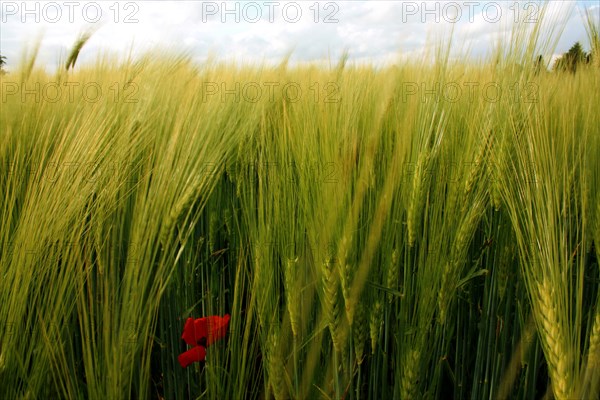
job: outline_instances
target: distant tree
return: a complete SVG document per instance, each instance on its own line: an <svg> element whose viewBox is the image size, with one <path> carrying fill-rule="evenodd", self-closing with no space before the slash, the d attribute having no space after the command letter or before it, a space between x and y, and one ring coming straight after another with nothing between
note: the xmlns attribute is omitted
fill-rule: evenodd
<svg viewBox="0 0 600 400"><path fill-rule="evenodd" d="M588 53L587 52L586 59L586 64L590 64L591 65L593 61L593 56L592 52Z"/></svg>
<svg viewBox="0 0 600 400"><path fill-rule="evenodd" d="M6 65L6 57L1 55L0 56L0 75L3 75L7 72L4 70L4 66Z"/></svg>
<svg viewBox="0 0 600 400"><path fill-rule="evenodd" d="M554 64L553 69L557 71L567 71L572 73L576 72L579 65L588 64L591 60L591 55L585 53L580 43L576 42L569 50L556 60Z"/></svg>
<svg viewBox="0 0 600 400"><path fill-rule="evenodd" d="M536 75L540 73L541 71L546 69L546 64L542 55L539 55L534 63L534 70Z"/></svg>

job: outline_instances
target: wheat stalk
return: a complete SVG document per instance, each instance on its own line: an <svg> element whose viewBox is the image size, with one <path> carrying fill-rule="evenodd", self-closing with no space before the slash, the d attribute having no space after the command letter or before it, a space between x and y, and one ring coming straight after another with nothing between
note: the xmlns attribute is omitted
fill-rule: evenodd
<svg viewBox="0 0 600 400"><path fill-rule="evenodd" d="M298 336L299 316L299 311L300 291L297 284L297 264L298 258L293 259L288 259L286 264L285 273L285 286L288 312L290 317L290 323L294 337Z"/></svg>
<svg viewBox="0 0 600 400"><path fill-rule="evenodd" d="M266 352L268 373L269 377L269 384L273 392L274 397L277 399L281 399L286 398L285 381L284 373L285 367L283 358L281 354L280 335L279 328L274 326L270 330L267 341Z"/></svg>
<svg viewBox="0 0 600 400"><path fill-rule="evenodd" d="M338 251L340 261L338 265L338 269L341 289L344 301L346 314L349 324L352 325L354 311L352 305L350 292L352 281L352 266L347 262L348 254L348 241L345 236L341 241Z"/></svg>
<svg viewBox="0 0 600 400"><path fill-rule="evenodd" d="M417 386L417 381L419 374L418 366L420 365L420 360L421 356L420 351L416 348L408 350L404 360L402 370L403 372L400 387L402 399L409 399L416 398L418 389Z"/></svg>
<svg viewBox="0 0 600 400"><path fill-rule="evenodd" d="M217 212L211 212L209 215L209 230L208 234L209 238L209 247L211 252L217 251L216 247L217 243L218 229L218 217L216 213Z"/></svg>
<svg viewBox="0 0 600 400"><path fill-rule="evenodd" d="M514 258L514 249L507 245L502 249L496 269L497 284L498 292L498 298L503 299L506 292L509 276L509 272L512 262Z"/></svg>
<svg viewBox="0 0 600 400"><path fill-rule="evenodd" d="M322 264L322 284L324 299L323 304L326 320L328 324L332 340L335 350L339 352L341 349L341 344L338 337L339 315L338 288L338 284L337 277L333 270L334 267L331 258Z"/></svg>
<svg viewBox="0 0 600 400"><path fill-rule="evenodd" d="M552 383L553 390L557 400L568 399L573 397L572 379L570 366L572 365L571 356L564 345L564 339L561 328L561 325L553 299L553 290L547 278L544 278L541 284L538 284L537 296L539 312L537 316L540 328L540 335L547 349L546 354L549 373Z"/></svg>
<svg viewBox="0 0 600 400"><path fill-rule="evenodd" d="M364 348L367 336L367 332L365 320L364 306L360 303L358 303L355 310L354 321L356 322L352 325L354 348L355 352L356 360L359 365L363 362L364 356Z"/></svg>
<svg viewBox="0 0 600 400"><path fill-rule="evenodd" d="M597 302L595 316L592 326L589 342L588 353L583 385L584 390L587 390L586 395L592 398L596 398L598 394L598 386L600 379L598 373L598 369L600 366L600 302Z"/></svg>
<svg viewBox="0 0 600 400"><path fill-rule="evenodd" d="M484 168L485 157L489 148L491 147L493 140L491 129L483 142L480 146L477 155L475 159L474 165L470 172L470 173L465 182L465 196L472 192L475 183L479 178Z"/></svg>
<svg viewBox="0 0 600 400"><path fill-rule="evenodd" d="M371 346L372 354L374 354L383 321L383 306L380 300L376 300L375 304L371 313L371 317L369 323L369 329L371 342Z"/></svg>
<svg viewBox="0 0 600 400"><path fill-rule="evenodd" d="M423 198L425 190L425 172L429 166L430 150L428 149L419 155L415 172L413 178L411 198L408 210L407 221L407 225L410 247L414 246L420 224Z"/></svg>
<svg viewBox="0 0 600 400"><path fill-rule="evenodd" d="M187 186L187 188L175 205L169 214L167 221L163 226L161 230L159 239L162 244L167 245L169 237L184 211L189 209L197 199L200 192L205 182L200 173L194 176L191 184Z"/></svg>
<svg viewBox="0 0 600 400"><path fill-rule="evenodd" d="M446 317L447 306L449 294L452 290L449 288L450 282L450 277L452 274L453 267L449 261L443 267L441 286L438 295L439 322L442 326L445 323Z"/></svg>
<svg viewBox="0 0 600 400"><path fill-rule="evenodd" d="M460 273L461 268L464 264L467 252L475 230L484 211L483 202L476 200L476 203L472 206L466 219L463 220L459 226L451 252L449 261L444 265L442 275L440 287L438 294L439 322L444 325L446 318L447 308L455 289L457 275Z"/></svg>
<svg viewBox="0 0 600 400"><path fill-rule="evenodd" d="M387 280L386 284L389 289L394 290L397 288L398 275L399 271L398 258L398 253L395 248L392 253L391 261L388 267L387 276ZM390 303L394 300L394 296L391 292L387 294L388 302Z"/></svg>
<svg viewBox="0 0 600 400"><path fill-rule="evenodd" d="M460 224L454 241L451 255L451 259L455 261L464 259L476 229L479 224L480 219L483 214L485 209L483 200L477 199L474 204L472 204L467 216Z"/></svg>

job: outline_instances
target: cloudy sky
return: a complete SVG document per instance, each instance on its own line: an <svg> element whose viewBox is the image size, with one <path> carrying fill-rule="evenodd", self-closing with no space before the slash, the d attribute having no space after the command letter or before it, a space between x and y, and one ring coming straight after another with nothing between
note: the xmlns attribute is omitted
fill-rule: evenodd
<svg viewBox="0 0 600 400"><path fill-rule="evenodd" d="M452 37L454 54L461 57L467 52L474 57L484 56L498 39L509 34L515 21L520 19L528 26L542 18L543 2L519 1L393 1L180 1L110 1L0 1L0 54L7 57L8 69L18 63L24 52L41 36L41 42L38 63L53 71L65 57L81 32L89 28L96 31L80 55L80 62L92 61L100 53L108 53L123 57L130 52L137 55L154 48L186 52L200 62L211 55L219 59L258 63L275 63L291 51L291 62L335 61L345 49L356 62L392 63L400 57L420 55L441 39L446 41ZM600 13L599 1L550 1L545 22L556 21L565 28L553 54L564 52L577 40L588 48L581 10L588 6L598 20Z"/></svg>

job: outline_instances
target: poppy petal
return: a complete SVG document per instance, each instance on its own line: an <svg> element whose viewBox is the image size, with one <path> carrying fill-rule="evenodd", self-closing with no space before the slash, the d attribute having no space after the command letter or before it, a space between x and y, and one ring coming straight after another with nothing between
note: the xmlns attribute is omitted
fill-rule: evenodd
<svg viewBox="0 0 600 400"><path fill-rule="evenodd" d="M202 346L197 346L183 353L178 356L178 360L181 366L185 368L194 362L204 361L206 356L206 349Z"/></svg>
<svg viewBox="0 0 600 400"><path fill-rule="evenodd" d="M208 334L208 324L206 318L202 318L194 320L193 318L188 318L185 324L183 333L182 338L188 345L193 346L197 346L199 341L203 338L206 338Z"/></svg>
<svg viewBox="0 0 600 400"><path fill-rule="evenodd" d="M226 314L224 317L214 316L208 318L208 325L207 346L209 346L216 341L221 339L225 337L225 336L230 318L230 314Z"/></svg>

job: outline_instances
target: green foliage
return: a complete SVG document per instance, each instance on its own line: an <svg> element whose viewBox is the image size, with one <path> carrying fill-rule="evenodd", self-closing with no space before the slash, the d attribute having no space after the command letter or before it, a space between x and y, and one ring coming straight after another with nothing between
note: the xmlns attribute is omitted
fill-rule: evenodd
<svg viewBox="0 0 600 400"><path fill-rule="evenodd" d="M554 64L553 69L557 71L575 73L580 65L584 65L591 64L592 60L592 53L586 54L579 42L576 42L570 49L559 58L555 60Z"/></svg>
<svg viewBox="0 0 600 400"><path fill-rule="evenodd" d="M4 66L6 65L6 57L1 55L0 56L0 75L3 75L7 72L4 70Z"/></svg>

